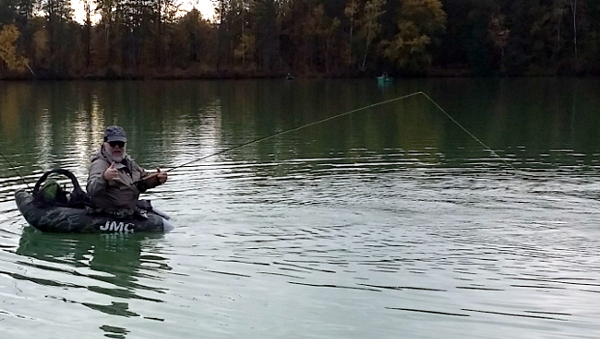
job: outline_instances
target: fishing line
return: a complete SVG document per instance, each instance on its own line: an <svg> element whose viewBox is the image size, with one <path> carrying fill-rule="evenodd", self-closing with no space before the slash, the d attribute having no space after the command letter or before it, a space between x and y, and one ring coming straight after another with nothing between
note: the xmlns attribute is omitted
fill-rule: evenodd
<svg viewBox="0 0 600 339"><path fill-rule="evenodd" d="M10 167L17 175L21 180L27 187L32 193L33 191L26 181L24 179L17 170L12 164L0 150L0 154L5 161L7 162Z"/></svg>
<svg viewBox="0 0 600 339"><path fill-rule="evenodd" d="M263 137L238 145L234 147L201 157L182 164L165 171L168 172L205 159L235 150L270 139L286 134L319 124L364 110L411 97L416 96L422 92L417 92L396 98L380 102L364 107L339 114L317 121L309 123L282 131L268 136Z"/></svg>
<svg viewBox="0 0 600 339"><path fill-rule="evenodd" d="M317 121L309 123L282 131L274 134L263 137L223 150L189 161L165 171L165 172L169 172L196 162L204 160L208 158L226 153L254 144L286 134L319 124L368 109L413 97L418 95L422 95L432 103L452 121L487 150L515 171L519 172L520 171L501 157L494 151L464 127L436 102L425 93L421 91L383 101L360 108L352 110L339 114Z"/></svg>
<svg viewBox="0 0 600 339"><path fill-rule="evenodd" d="M454 123L492 154L515 171L521 172L501 157L493 150L464 127L456 120L434 100L425 93L421 91L372 104L364 107L352 110L339 114L317 121L309 123L250 141L245 143L204 156L184 163L169 169L163 172L169 172L196 162L204 160L211 157L220 155L254 144L306 128L330 121L335 119L365 110L402 100L419 95L422 95L432 103ZM1 151L0 154L3 159L8 163L10 167L27 187L32 192L31 188L17 170ZM152 176L158 175L156 173Z"/></svg>
<svg viewBox="0 0 600 339"><path fill-rule="evenodd" d="M445 110L436 102L432 99L424 92L417 92L427 98L431 102L442 112L453 122L481 145L492 154L514 170L518 172L524 172L519 170L505 160L493 150L485 144L483 142L470 132L457 121Z"/></svg>

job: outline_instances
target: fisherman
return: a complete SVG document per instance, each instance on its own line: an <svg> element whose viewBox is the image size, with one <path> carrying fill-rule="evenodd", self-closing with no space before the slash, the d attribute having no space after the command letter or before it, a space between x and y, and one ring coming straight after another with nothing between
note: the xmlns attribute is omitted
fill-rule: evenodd
<svg viewBox="0 0 600 339"><path fill-rule="evenodd" d="M123 128L119 126L110 126L105 129L104 141L98 152L92 155L87 186L87 191L95 208L103 212L119 217L125 217L132 216L137 213L145 217L145 212L151 208L148 201L139 200L139 195L149 189L165 183L167 179L167 173L157 168L157 173L151 174L140 167L126 152L127 137Z"/></svg>

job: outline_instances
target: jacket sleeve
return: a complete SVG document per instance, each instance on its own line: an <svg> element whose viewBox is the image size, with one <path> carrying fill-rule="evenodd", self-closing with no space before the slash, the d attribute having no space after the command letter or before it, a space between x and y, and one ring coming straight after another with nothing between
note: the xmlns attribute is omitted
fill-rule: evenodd
<svg viewBox="0 0 600 339"><path fill-rule="evenodd" d="M104 171L110 166L106 162L100 159L98 159L93 161L90 168L89 175L87 183L87 189L88 195L92 196L96 196L103 193L108 183L103 176Z"/></svg>
<svg viewBox="0 0 600 339"><path fill-rule="evenodd" d="M148 189L154 188L155 187L161 184L158 179L159 178L155 177L148 179L143 179L152 174L148 172L142 168L136 163L134 162L133 166L135 171L139 171L141 180L138 186L138 190L143 193L144 192Z"/></svg>

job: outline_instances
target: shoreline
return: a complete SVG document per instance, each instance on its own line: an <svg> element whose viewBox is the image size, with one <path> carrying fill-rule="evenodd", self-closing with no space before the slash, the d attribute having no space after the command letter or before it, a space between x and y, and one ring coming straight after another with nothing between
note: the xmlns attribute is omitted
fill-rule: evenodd
<svg viewBox="0 0 600 339"><path fill-rule="evenodd" d="M64 75L45 70L38 71L36 74L30 73L13 74L0 76L0 81L79 81L83 80L94 81L109 81L113 80L126 81L155 80L234 80L257 79L285 79L289 72L285 71L277 72L263 72L251 70L211 70L194 68L186 69L151 70L144 72L137 72L126 70L122 71L117 67L108 67L94 72L78 72L78 74ZM593 74L555 74L557 73L518 75L497 74L479 75L472 70L464 68L456 69L432 68L421 74L408 74L387 72L393 79L462 78L556 78L569 77L592 78L600 76ZM348 73L337 73L321 74L313 72L309 73L291 73L295 79L368 79L375 78L380 75L370 72L357 72Z"/></svg>

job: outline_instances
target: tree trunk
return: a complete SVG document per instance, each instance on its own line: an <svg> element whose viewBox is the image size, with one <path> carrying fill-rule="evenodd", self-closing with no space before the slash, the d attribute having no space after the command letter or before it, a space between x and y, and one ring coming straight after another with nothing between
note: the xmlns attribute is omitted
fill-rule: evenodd
<svg viewBox="0 0 600 339"><path fill-rule="evenodd" d="M577 39L577 23L576 19L577 7L577 0L571 0L571 6L573 18L573 22L574 44L575 60L577 63L578 58Z"/></svg>
<svg viewBox="0 0 600 339"><path fill-rule="evenodd" d="M351 19L350 31L349 48L349 52L348 65L349 67L352 63L352 48L353 34L354 18L353 15Z"/></svg>
<svg viewBox="0 0 600 339"><path fill-rule="evenodd" d="M362 70L364 71L365 69L367 57L368 52L371 40L370 37L370 28L369 31L367 35L367 39L365 52L361 69Z"/></svg>
<svg viewBox="0 0 600 339"><path fill-rule="evenodd" d="M92 25L91 20L91 8L89 0L84 1L84 9L86 14L85 27L85 42L84 40L85 48L85 64L86 70L90 68L91 50L91 29Z"/></svg>
<svg viewBox="0 0 600 339"><path fill-rule="evenodd" d="M555 55L558 55L560 48L560 39L562 19L562 15L564 15L562 12L560 18L559 16L559 21L557 27L557 36L555 48L552 55L551 59L554 59Z"/></svg>

